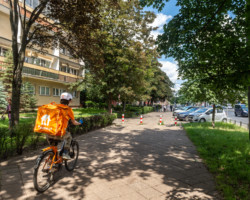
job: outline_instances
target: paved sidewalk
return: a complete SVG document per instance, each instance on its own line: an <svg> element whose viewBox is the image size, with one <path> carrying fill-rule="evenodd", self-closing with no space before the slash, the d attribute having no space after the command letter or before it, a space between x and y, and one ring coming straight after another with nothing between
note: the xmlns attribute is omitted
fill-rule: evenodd
<svg viewBox="0 0 250 200"><path fill-rule="evenodd" d="M179 127L171 126L174 122L170 113L151 113L144 116L143 125L139 125L141 118L133 119L125 119L125 123L121 125L121 119L117 119L114 125L76 137L80 145L80 153L77 167L73 172L69 172L63 169L58 176L57 181L52 187L42 194L38 194L34 189L33 184L33 168L36 158L41 152L37 151L0 163L0 200L5 199L57 199L116 200L139 200L150 199L155 200L184 199L221 199L218 193L215 189L215 184L212 175L208 172L201 159L200 159L194 146L187 137L185 132ZM165 125L158 125L160 114L162 114Z"/></svg>

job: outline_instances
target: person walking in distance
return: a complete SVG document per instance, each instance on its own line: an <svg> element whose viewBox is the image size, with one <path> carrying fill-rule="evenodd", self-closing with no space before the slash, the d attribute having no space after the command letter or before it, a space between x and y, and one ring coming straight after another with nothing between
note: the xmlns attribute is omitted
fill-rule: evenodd
<svg viewBox="0 0 250 200"><path fill-rule="evenodd" d="M172 104L171 106L170 104L170 110L172 113L173 108Z"/></svg>

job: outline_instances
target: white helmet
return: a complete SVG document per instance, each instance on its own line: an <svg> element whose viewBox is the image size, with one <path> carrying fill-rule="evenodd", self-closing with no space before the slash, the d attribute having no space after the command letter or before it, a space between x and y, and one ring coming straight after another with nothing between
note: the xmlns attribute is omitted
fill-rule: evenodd
<svg viewBox="0 0 250 200"><path fill-rule="evenodd" d="M67 92L63 92L60 97L60 99L70 100L74 99L73 98L71 94Z"/></svg>

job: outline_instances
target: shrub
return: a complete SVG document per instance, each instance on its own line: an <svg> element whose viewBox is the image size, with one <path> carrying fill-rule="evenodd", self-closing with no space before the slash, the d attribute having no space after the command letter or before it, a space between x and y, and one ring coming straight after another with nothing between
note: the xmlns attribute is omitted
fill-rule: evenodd
<svg viewBox="0 0 250 200"><path fill-rule="evenodd" d="M7 157L9 153L8 150L10 148L9 145L10 134L8 128L2 127L0 127L0 157L5 158Z"/></svg>
<svg viewBox="0 0 250 200"><path fill-rule="evenodd" d="M118 109L117 113L117 117L120 118L122 117L122 114L125 114L125 117L128 118L136 117L142 114L147 114L145 113L153 112L154 110L154 108L150 106L138 107L140 106L128 106L125 112L123 112Z"/></svg>
<svg viewBox="0 0 250 200"><path fill-rule="evenodd" d="M150 113L148 112L153 112L154 110L154 108L150 106L144 106L143 109L143 114Z"/></svg>
<svg viewBox="0 0 250 200"><path fill-rule="evenodd" d="M89 131L95 130L99 128L105 127L112 124L112 122L118 117L114 114L110 114L104 113L106 114L96 115L92 116L83 118L83 124L80 126L76 126L70 127L70 132L73 134L80 134L85 133Z"/></svg>
<svg viewBox="0 0 250 200"><path fill-rule="evenodd" d="M24 146L26 142L26 141L31 134L33 134L33 124L19 124L19 125L13 128L12 132L15 143L16 150L17 154L21 155L23 151Z"/></svg>
<svg viewBox="0 0 250 200"><path fill-rule="evenodd" d="M87 108L92 107L96 107L96 103L92 101L86 101L85 104Z"/></svg>
<svg viewBox="0 0 250 200"><path fill-rule="evenodd" d="M34 124L34 119L23 119L19 121L23 123L21 123L12 130L12 138L9 129L8 131L8 126L0 126L0 159L5 159L9 156L15 153L22 154L25 147L29 147L36 148L41 141L45 141L45 134L35 133L33 132ZM105 113L83 118L83 125L79 126L70 126L70 131L72 135L85 133L89 131L104 127L112 124L113 120L117 118L116 114L111 114Z"/></svg>

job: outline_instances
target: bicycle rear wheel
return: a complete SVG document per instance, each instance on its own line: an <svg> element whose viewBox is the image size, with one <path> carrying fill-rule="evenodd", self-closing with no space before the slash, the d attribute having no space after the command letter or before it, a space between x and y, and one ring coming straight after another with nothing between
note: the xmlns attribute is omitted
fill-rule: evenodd
<svg viewBox="0 0 250 200"><path fill-rule="evenodd" d="M79 145L77 141L72 140L69 152L69 154L71 158L70 160L65 160L65 168L69 171L73 171L77 163L79 154Z"/></svg>
<svg viewBox="0 0 250 200"><path fill-rule="evenodd" d="M35 189L39 192L43 192L47 190L49 188L53 181L53 167L51 170L50 168L54 154L55 153L51 150L45 152L40 156L39 156L36 162L36 164L34 168L34 174L33 181Z"/></svg>

